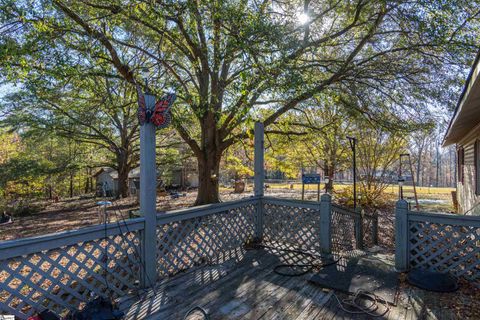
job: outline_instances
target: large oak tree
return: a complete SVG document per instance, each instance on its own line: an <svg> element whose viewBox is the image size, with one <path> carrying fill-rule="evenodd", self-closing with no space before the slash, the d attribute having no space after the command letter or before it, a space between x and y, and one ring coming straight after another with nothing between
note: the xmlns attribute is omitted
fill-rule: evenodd
<svg viewBox="0 0 480 320"><path fill-rule="evenodd" d="M283 115L314 96L331 90L349 97L346 105L370 119L400 124L403 119L414 117L429 104L444 104L455 92L438 89L456 81L475 48L473 44L478 33L476 17L478 13L471 1L400 1L369 0L279 1L272 0L96 1L43 0L32 6L19 1L6 4L3 16L5 34L9 34L5 42L29 59L27 63L36 67L37 72L52 67L52 61L68 61L67 66L72 66L72 59L65 59L65 55L73 55L77 64L83 64L82 56L94 57L98 63L111 65L112 76L120 77L132 85L143 82L139 70L143 67L149 67L152 87L159 96L162 88L174 88L179 97L174 116L175 129L192 150L198 161L200 186L196 204L219 202L218 187L219 164L223 153L229 146L246 137L251 129L250 120L259 118L267 126L277 123ZM25 67L13 60L19 54L4 53L4 68ZM54 47L58 56L46 55ZM94 65L86 74L96 70ZM385 103L377 105L379 98Z"/></svg>

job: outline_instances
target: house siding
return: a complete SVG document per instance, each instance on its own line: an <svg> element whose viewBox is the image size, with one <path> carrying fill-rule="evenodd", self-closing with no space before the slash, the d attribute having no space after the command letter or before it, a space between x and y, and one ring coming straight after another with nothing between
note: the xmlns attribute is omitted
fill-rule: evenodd
<svg viewBox="0 0 480 320"><path fill-rule="evenodd" d="M479 196L476 195L475 184L476 184L475 177L476 172L475 169L475 162L474 149L475 139L468 141L470 142L458 146L464 148L464 160L463 175L464 173L463 183L460 181L458 181L457 186L457 198L459 206L459 213L464 214L466 211L468 215L480 215L480 206L474 207L480 200Z"/></svg>

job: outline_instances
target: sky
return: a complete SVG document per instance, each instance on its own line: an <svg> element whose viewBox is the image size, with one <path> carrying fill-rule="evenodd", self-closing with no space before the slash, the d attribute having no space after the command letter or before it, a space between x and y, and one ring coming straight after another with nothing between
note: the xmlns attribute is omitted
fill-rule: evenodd
<svg viewBox="0 0 480 320"><path fill-rule="evenodd" d="M0 84L0 105L3 101L3 98L7 95L17 90L18 90L13 84L9 83L2 83L4 84ZM6 114L2 113L0 115L0 120L3 120L5 115Z"/></svg>
<svg viewBox="0 0 480 320"><path fill-rule="evenodd" d="M3 100L3 97L8 94L15 90L16 90L15 86L10 83L0 84L0 100Z"/></svg>

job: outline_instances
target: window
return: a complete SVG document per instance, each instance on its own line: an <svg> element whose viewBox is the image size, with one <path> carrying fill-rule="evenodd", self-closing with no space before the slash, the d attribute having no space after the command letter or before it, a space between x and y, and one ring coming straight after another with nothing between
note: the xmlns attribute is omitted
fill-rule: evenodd
<svg viewBox="0 0 480 320"><path fill-rule="evenodd" d="M457 168L458 174L457 172L458 182L464 183L464 174L463 170L464 166L464 150L462 147L457 150Z"/></svg>

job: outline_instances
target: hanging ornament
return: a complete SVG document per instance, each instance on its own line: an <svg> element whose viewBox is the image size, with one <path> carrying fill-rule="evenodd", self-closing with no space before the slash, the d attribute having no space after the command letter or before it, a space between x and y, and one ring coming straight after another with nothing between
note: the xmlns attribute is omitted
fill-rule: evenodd
<svg viewBox="0 0 480 320"><path fill-rule="evenodd" d="M146 100L144 95L139 85L136 86L138 97L138 106L137 115L140 125L150 122L160 129L167 127L171 122L171 115L170 110L172 105L176 98L176 95L173 93L168 94L157 101L153 109L153 110L147 108L146 104Z"/></svg>
<svg viewBox="0 0 480 320"><path fill-rule="evenodd" d="M150 120L157 128L161 129L167 127L171 122L171 116L170 109L177 96L173 93L166 95L155 104L154 110Z"/></svg>

